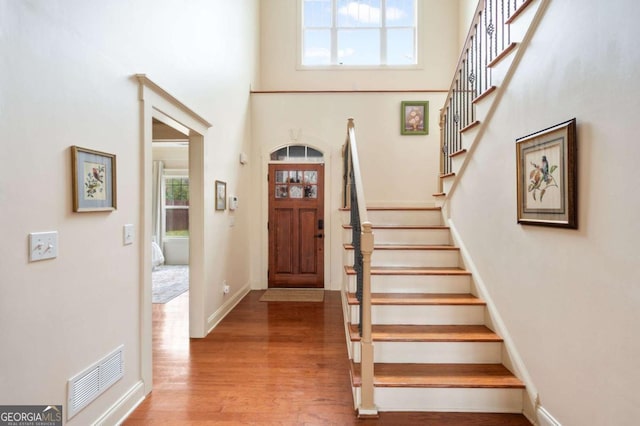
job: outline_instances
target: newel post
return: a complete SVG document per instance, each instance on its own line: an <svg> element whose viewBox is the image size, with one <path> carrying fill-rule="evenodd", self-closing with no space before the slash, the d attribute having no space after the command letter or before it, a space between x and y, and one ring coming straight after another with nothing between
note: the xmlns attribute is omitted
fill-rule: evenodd
<svg viewBox="0 0 640 426"><path fill-rule="evenodd" d="M361 357L361 401L358 411L358 417L378 417L378 411L374 401L374 359L372 337L371 308L371 257L374 247L374 236L372 232L372 227L370 222L365 222L362 224L361 245L361 250L363 257L363 292L361 308L362 312Z"/></svg>

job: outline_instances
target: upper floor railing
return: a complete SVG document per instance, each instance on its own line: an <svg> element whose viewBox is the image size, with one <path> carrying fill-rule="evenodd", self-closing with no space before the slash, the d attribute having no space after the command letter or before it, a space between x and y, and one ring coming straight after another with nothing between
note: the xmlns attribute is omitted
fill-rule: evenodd
<svg viewBox="0 0 640 426"><path fill-rule="evenodd" d="M461 133L465 130L477 124L475 114L474 103L493 90L491 70L492 66L513 48L509 24L532 0L480 0L478 5L458 63L456 71L444 106L441 112L441 145L442 149L441 174L446 175L452 172L451 163L451 155L462 150Z"/></svg>
<svg viewBox="0 0 640 426"><path fill-rule="evenodd" d="M377 412L374 402L373 375L374 369L373 348L371 334L371 256L373 251L374 239L371 224L368 219L356 140L354 123L353 119L349 119L347 129L347 136L343 151L344 164L343 185L343 206L350 209L350 223L352 230L352 244L354 248L354 267L357 283L356 296L359 303L359 323L361 351L361 396L358 409L359 415L370 415Z"/></svg>

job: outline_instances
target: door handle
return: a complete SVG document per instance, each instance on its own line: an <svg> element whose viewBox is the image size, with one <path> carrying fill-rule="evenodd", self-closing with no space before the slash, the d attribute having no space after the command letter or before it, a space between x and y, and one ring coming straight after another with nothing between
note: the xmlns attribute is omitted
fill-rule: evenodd
<svg viewBox="0 0 640 426"><path fill-rule="evenodd" d="M323 238L323 234L318 234L314 236L317 238Z"/></svg>

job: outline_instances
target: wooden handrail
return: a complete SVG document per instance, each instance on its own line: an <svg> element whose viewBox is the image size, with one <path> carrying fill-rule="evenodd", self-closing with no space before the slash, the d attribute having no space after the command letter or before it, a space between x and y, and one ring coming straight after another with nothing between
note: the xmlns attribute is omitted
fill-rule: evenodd
<svg viewBox="0 0 640 426"><path fill-rule="evenodd" d="M371 308L371 258L374 248L374 237L371 224L368 218L355 132L354 120L349 118L347 128L347 138L343 152L345 159L345 179L344 183L345 203L351 209L352 215L354 254L354 267L357 272L360 317L361 351L361 378L360 399L358 407L358 417L374 417L378 414L374 399L374 356L372 339ZM357 211L353 212L354 207Z"/></svg>

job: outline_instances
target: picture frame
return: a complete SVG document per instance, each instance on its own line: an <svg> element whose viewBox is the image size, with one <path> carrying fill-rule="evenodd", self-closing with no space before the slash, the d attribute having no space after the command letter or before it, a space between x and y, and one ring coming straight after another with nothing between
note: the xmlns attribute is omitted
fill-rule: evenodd
<svg viewBox="0 0 640 426"><path fill-rule="evenodd" d="M558 227L577 229L577 151L576 118L567 121L523 137L516 139L517 187L517 220L518 224Z"/></svg>
<svg viewBox="0 0 640 426"><path fill-rule="evenodd" d="M216 180L215 183L215 211L222 211L226 210L226 182Z"/></svg>
<svg viewBox="0 0 640 426"><path fill-rule="evenodd" d="M429 127L429 101L401 101L401 135L427 135Z"/></svg>
<svg viewBox="0 0 640 426"><path fill-rule="evenodd" d="M117 204L116 155L77 146L71 146L72 160L73 212L91 212L116 210Z"/></svg>

